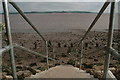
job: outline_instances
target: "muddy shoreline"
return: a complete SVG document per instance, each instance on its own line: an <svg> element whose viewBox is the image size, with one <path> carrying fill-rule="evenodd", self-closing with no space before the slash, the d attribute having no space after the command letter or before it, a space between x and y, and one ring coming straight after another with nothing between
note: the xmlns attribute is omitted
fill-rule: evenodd
<svg viewBox="0 0 120 80"><path fill-rule="evenodd" d="M58 62L60 63L56 63L56 65L60 65L71 64L71 65L79 67L80 63L79 64L80 56L80 46L78 47L76 47L83 35L84 35L85 31L83 30L77 29L79 30L74 30L63 32L54 32L42 33L42 34L49 43L49 57L52 57L53 59L53 54L52 52L54 47L55 50L56 60L60 61ZM84 69L87 70L91 69L93 70L94 68L101 71L103 69L104 60L106 53L102 50L99 51L97 50L103 47L107 44L107 33L105 32L95 31L91 31L85 40L84 45L85 43L84 48L83 61ZM15 54L16 64L18 68L17 71L24 71L23 67L30 67L35 70L39 70L41 71L46 69L46 59L29 53L25 51L17 49L15 49L14 52ZM44 42L37 34L33 33L22 33L18 32L16 33L12 33L13 38L13 42L30 49L38 52L44 55L46 55L44 47ZM9 55L8 53L4 53L2 57L2 66L4 66L4 68L9 68L10 70L10 62ZM111 57L111 61L110 66L111 67L116 69L116 67L120 67L120 62L118 61L113 57ZM114 34L113 43L113 47L116 49L118 49L118 32L115 32ZM3 47L6 43L6 41L5 40L6 38L3 32ZM54 66L54 62L50 60L49 62L49 66L52 67ZM7 72L3 72L5 76L6 74L7 76ZM21 67L22 67L22 69L18 69ZM99 67L96 67L97 66Z"/></svg>

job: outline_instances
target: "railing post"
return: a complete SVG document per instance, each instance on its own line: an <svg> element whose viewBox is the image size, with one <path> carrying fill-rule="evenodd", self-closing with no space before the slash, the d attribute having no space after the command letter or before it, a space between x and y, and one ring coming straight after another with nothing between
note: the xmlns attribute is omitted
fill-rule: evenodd
<svg viewBox="0 0 120 80"><path fill-rule="evenodd" d="M114 26L114 19L115 13L114 15L115 7L115 2L111 2L111 7L110 16L109 27L108 38L107 47L110 48L112 47L113 34ZM104 72L103 77L104 78L106 79L108 74L109 65L110 61L110 57L111 55L109 49L108 52L105 58L104 68Z"/></svg>
<svg viewBox="0 0 120 80"><path fill-rule="evenodd" d="M75 67L77 67L77 58L75 58ZM77 49L75 49L76 54L78 54Z"/></svg>
<svg viewBox="0 0 120 80"><path fill-rule="evenodd" d="M81 44L81 48L80 57L80 70L82 67L82 62L83 54L83 50L84 42L82 40Z"/></svg>
<svg viewBox="0 0 120 80"><path fill-rule="evenodd" d="M56 56L55 53L55 49L53 47L53 58L54 60ZM54 67L55 65L55 59L54 61Z"/></svg>
<svg viewBox="0 0 120 80"><path fill-rule="evenodd" d="M8 43L10 46L10 51L9 49L10 55L11 64L13 75L13 79L16 80L17 80L16 69L15 60L14 56L13 45L11 32L10 25L9 14L8 5L8 1L7 0L3 0L3 7L5 20L5 25L7 29L6 28L7 32Z"/></svg>
<svg viewBox="0 0 120 80"><path fill-rule="evenodd" d="M47 69L49 69L48 57L48 41L46 41L46 58L47 56L46 60L47 58L47 64L46 62L47 66Z"/></svg>

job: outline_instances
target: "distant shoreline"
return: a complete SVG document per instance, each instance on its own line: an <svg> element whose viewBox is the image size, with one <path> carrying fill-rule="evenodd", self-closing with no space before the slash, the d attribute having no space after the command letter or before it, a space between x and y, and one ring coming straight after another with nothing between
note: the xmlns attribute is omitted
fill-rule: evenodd
<svg viewBox="0 0 120 80"><path fill-rule="evenodd" d="M61 30L57 30L53 29L55 30L37 30L41 33L54 33L58 32L59 33L66 32L79 31L87 31L87 29L67 29ZM37 33L32 29L28 29L20 30L16 30L12 29L12 33ZM92 31L99 32L108 32L108 29L98 29L94 30L90 30ZM120 31L120 29L114 29L115 32Z"/></svg>
<svg viewBox="0 0 120 80"><path fill-rule="evenodd" d="M98 13L96 12L83 11L44 11L42 12L33 11L29 12L23 12L26 14L39 13ZM10 14L18 14L18 12L10 12ZM0 13L0 14L4 14L2 13Z"/></svg>

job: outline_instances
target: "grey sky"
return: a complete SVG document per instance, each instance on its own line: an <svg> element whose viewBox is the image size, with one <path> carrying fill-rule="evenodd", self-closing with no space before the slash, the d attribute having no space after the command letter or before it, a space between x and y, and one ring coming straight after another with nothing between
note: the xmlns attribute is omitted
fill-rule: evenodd
<svg viewBox="0 0 120 80"><path fill-rule="evenodd" d="M98 12L99 11L103 4L102 2L97 3L99 2L20 2L16 4L18 4L18 6L20 6L23 10L24 11L28 12L33 11L83 11ZM10 10L11 12L15 12L15 11L10 5ZM109 8L107 8L106 12L110 11L109 10Z"/></svg>
<svg viewBox="0 0 120 80"><path fill-rule="evenodd" d="M18 6L22 9L24 9L22 10L26 12L37 11L87 11L94 12L98 12L104 3L102 2L17 2ZM16 12L16 10L12 7L10 5L10 12ZM105 12L109 12L109 8L107 8ZM0 7L0 12L2 12L2 8ZM64 0L67 1L73 1L71 0ZM88 1L92 1L94 0L86 0ZM50 1L54 1L56 0L52 0ZM50 0L46 0L48 1ZM74 0L76 1L78 0ZM85 0L83 0L85 1L87 1ZM1 3L0 5L1 6Z"/></svg>

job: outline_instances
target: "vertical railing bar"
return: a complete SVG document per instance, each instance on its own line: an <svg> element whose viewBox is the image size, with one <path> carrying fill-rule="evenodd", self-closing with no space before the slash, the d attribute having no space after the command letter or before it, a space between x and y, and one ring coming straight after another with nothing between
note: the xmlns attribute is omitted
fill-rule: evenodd
<svg viewBox="0 0 120 80"><path fill-rule="evenodd" d="M48 49L48 41L46 41L46 53L47 59L46 57L47 61L46 66L47 64L47 69L49 69L49 65L48 58L48 52L49 54Z"/></svg>
<svg viewBox="0 0 120 80"><path fill-rule="evenodd" d="M6 30L7 33L8 43L10 46L10 51L9 49L10 55L11 64L13 75L13 79L16 80L17 80L16 68L14 54L13 45L11 31L10 27L9 14L8 5L8 1L7 0L3 0L2 4L3 2L3 7L5 20L6 27L7 29L6 28L7 32Z"/></svg>
<svg viewBox="0 0 120 80"><path fill-rule="evenodd" d="M114 18L115 14L114 15L115 11L115 2L111 2L111 6L110 15L109 27L108 38L107 47L110 48L112 47L113 34L114 26L114 20L115 16ZM103 78L107 78L108 70L109 68L110 58L111 55L108 49L108 53L105 58L104 69L104 71Z"/></svg>
<svg viewBox="0 0 120 80"><path fill-rule="evenodd" d="M46 53L47 55L45 56L48 56L48 43L45 39L41 34L31 22L21 9L15 4L17 3L15 3L11 0L9 2L20 14L30 25L37 33L43 40L45 43L46 49ZM48 67L48 57L47 59L47 69Z"/></svg>
<svg viewBox="0 0 120 80"><path fill-rule="evenodd" d="M56 57L55 53L55 49L53 47L53 59L57 58ZM55 60L54 62L54 67L55 65Z"/></svg>
<svg viewBox="0 0 120 80"><path fill-rule="evenodd" d="M75 67L77 67L77 59L75 57ZM77 49L75 49L75 53L78 54Z"/></svg>
<svg viewBox="0 0 120 80"><path fill-rule="evenodd" d="M81 44L81 48L80 57L80 70L82 67L82 65L83 61L82 63L83 57L83 52L84 42L82 40Z"/></svg>

